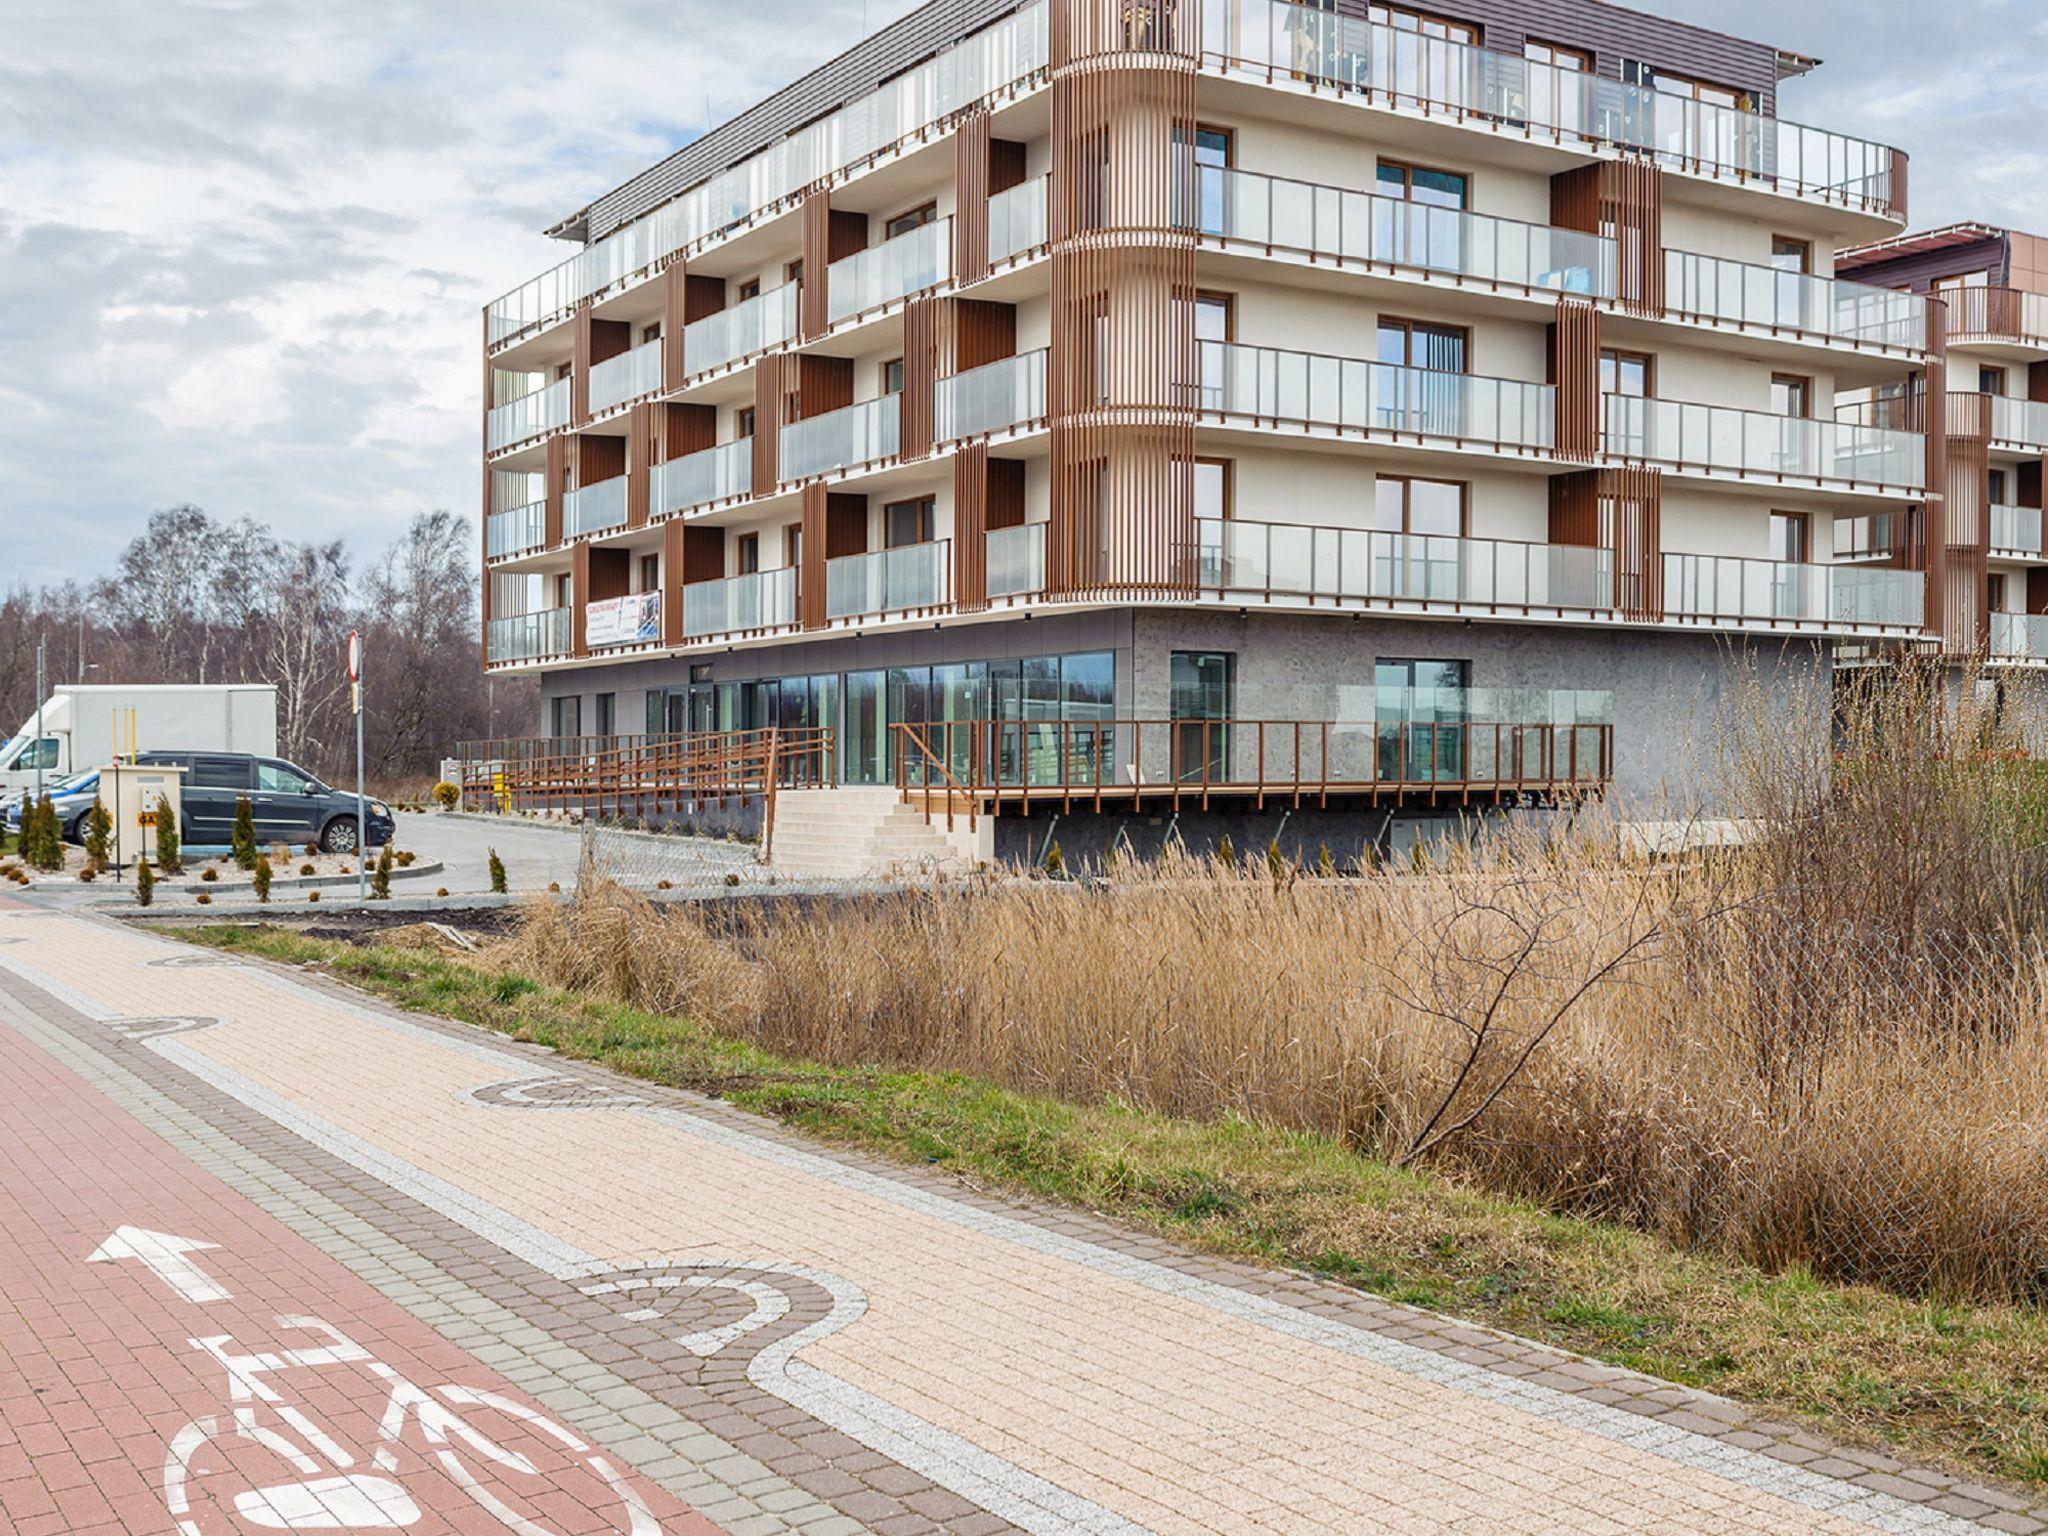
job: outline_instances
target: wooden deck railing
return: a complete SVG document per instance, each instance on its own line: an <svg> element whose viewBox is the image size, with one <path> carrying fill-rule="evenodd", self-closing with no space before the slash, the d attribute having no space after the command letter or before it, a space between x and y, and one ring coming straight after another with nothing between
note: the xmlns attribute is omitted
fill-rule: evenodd
<svg viewBox="0 0 2048 1536"><path fill-rule="evenodd" d="M1006 804L1027 810L1034 803L1101 810L1106 806L1207 807L1215 798L1325 805L1335 797L1465 803L1524 795L1582 795L1602 792L1613 777L1613 725L1458 721L1232 721L1115 719L1042 721L967 720L892 726L896 786L905 803L920 805L928 820L964 812L969 822Z"/></svg>

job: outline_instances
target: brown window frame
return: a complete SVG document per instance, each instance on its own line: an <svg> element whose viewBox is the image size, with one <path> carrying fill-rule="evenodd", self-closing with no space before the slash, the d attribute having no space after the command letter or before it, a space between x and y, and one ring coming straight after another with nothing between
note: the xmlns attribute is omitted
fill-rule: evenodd
<svg viewBox="0 0 2048 1536"><path fill-rule="evenodd" d="M1459 491L1459 527L1456 537L1470 537L1471 482L1447 479L1436 475L1390 474L1376 474L1373 481L1375 490L1374 527L1377 531L1398 532L1419 537L1441 537L1446 535L1418 533L1409 526L1412 509L1412 484L1419 482L1441 485L1455 485ZM1390 483L1404 485L1402 517L1403 527L1399 530L1378 530L1377 515L1378 485Z"/></svg>
<svg viewBox="0 0 2048 1536"><path fill-rule="evenodd" d="M925 493L885 503L881 509L881 527L882 545L884 549L909 548L934 542L937 537L936 494ZM924 536L905 544L891 543L891 513L897 509L911 506L920 507L919 527Z"/></svg>
<svg viewBox="0 0 2048 1536"><path fill-rule="evenodd" d="M1812 562L1814 545L1813 540L1813 518L1811 512L1774 508L1769 511L1770 519L1784 519L1797 526L1800 551L1798 557L1785 563L1805 564ZM1786 560L1773 548L1770 558L1774 561Z"/></svg>
<svg viewBox="0 0 2048 1536"><path fill-rule="evenodd" d="M936 222L938 218L936 199L928 199L882 221L884 241L907 234ZM905 220L919 215L917 222L900 229L896 227Z"/></svg>
<svg viewBox="0 0 2048 1536"><path fill-rule="evenodd" d="M755 433L757 410L755 406L749 405L735 408L735 441L751 438Z"/></svg>
<svg viewBox="0 0 2048 1536"><path fill-rule="evenodd" d="M1611 358L1618 362L1640 362L1644 369L1644 394L1640 398L1656 398L1656 358L1655 354L1620 348L1601 347L1596 357L1596 380L1602 364ZM1612 392L1604 389L1600 393L1621 393L1618 389ZM1618 365L1616 371L1618 379L1619 371Z"/></svg>
<svg viewBox="0 0 2048 1536"><path fill-rule="evenodd" d="M1221 137L1224 142L1224 159L1222 168L1226 169L1235 168L1235 149L1238 130L1232 127L1197 120L1195 127L1196 139L1205 134L1211 134Z"/></svg>
<svg viewBox="0 0 2048 1536"><path fill-rule="evenodd" d="M1801 265L1798 270L1802 275L1813 275L1814 266L1814 242L1789 235L1774 232L1771 237L1773 248L1771 254L1774 261L1778 253L1777 247L1781 245L1798 247L1801 258Z"/></svg>
<svg viewBox="0 0 2048 1536"><path fill-rule="evenodd" d="M1234 458L1219 456L1198 456L1192 461L1195 466L1212 465L1222 469L1222 507L1219 516L1222 521L1235 521L1235 483L1237 462Z"/></svg>
<svg viewBox="0 0 2048 1536"><path fill-rule="evenodd" d="M1403 192L1398 201L1415 202L1412 194L1414 174L1419 171L1460 178L1464 186L1464 195L1458 211L1472 212L1476 178L1472 172L1451 166L1380 157L1374 163L1373 185L1374 195L1391 196L1379 189L1383 186L1379 172L1384 169L1396 169L1404 172ZM1439 205L1423 204L1431 207Z"/></svg>
<svg viewBox="0 0 2048 1536"><path fill-rule="evenodd" d="M900 355L883 361L880 365L881 394L885 396L903 393L907 382L906 358ZM898 386L894 389L888 388L891 368L901 370Z"/></svg>
<svg viewBox="0 0 2048 1536"><path fill-rule="evenodd" d="M1433 22L1447 29L1447 40L1471 46L1482 46L1484 41L1484 30L1482 24L1415 7L1374 3L1368 6L1368 20L1402 31L1415 30L1419 36L1430 36L1419 27L1411 29L1398 26L1393 19L1397 15L1423 23ZM1460 29L1470 36L1448 37L1448 29Z"/></svg>
<svg viewBox="0 0 2048 1536"><path fill-rule="evenodd" d="M650 324L643 326L641 330L641 345L650 344L661 339L663 333L661 321L658 320Z"/></svg>
<svg viewBox="0 0 2048 1536"><path fill-rule="evenodd" d="M740 303L744 303L759 297L762 290L761 282L757 277L742 282L738 285L737 296L734 301L735 306Z"/></svg>
<svg viewBox="0 0 2048 1536"><path fill-rule="evenodd" d="M1578 62L1578 73L1591 74L1596 73L1596 58L1592 50L1553 42L1532 36L1525 36L1523 46L1523 57L1525 61L1557 67L1556 59L1560 57L1570 57ZM1532 48L1539 48L1547 51L1550 57L1542 59L1534 58L1528 51Z"/></svg>
<svg viewBox="0 0 2048 1536"><path fill-rule="evenodd" d="M733 566L735 575L757 574L760 570L760 537L757 530L736 534L733 540Z"/></svg>
<svg viewBox="0 0 2048 1536"><path fill-rule="evenodd" d="M1236 293L1203 289L1194 293L1194 303L1198 311L1203 304L1220 304L1224 313L1224 335L1222 339L1225 343L1234 343L1236 339Z"/></svg>
<svg viewBox="0 0 2048 1536"><path fill-rule="evenodd" d="M656 553L648 553L641 556L639 562L639 576L641 583L641 591L659 591L661 586L660 573L660 555Z"/></svg>
<svg viewBox="0 0 2048 1536"><path fill-rule="evenodd" d="M1473 373L1473 357L1474 343L1472 329L1467 326L1382 313L1376 320L1374 362L1376 366L1401 366L1426 371L1452 372L1452 370L1432 370L1412 361L1399 364L1387 364L1376 355L1379 334L1386 329L1400 329L1408 335L1409 341L1406 350L1413 355L1412 337L1418 328L1448 335L1455 334L1460 336L1465 365L1457 374L1468 376Z"/></svg>
<svg viewBox="0 0 2048 1536"><path fill-rule="evenodd" d="M1797 415L1788 415L1787 419L1814 419L1812 414L1817 402L1815 394L1815 382L1814 377L1774 371L1771 375L1771 385L1774 393L1779 385L1797 385L1805 409Z"/></svg>

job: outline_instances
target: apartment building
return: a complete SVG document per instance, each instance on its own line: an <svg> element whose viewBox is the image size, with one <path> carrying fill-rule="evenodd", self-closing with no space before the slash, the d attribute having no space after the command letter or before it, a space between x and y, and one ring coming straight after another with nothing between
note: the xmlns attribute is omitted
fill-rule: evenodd
<svg viewBox="0 0 2048 1536"><path fill-rule="evenodd" d="M1895 238L1906 223L1906 156L1777 115L1779 89L1814 60L1591 0L1471 0L1439 13L1348 0L1332 9L1267 0L935 0L561 222L576 254L489 305L484 316L486 665L540 674L547 737L580 738L827 727L840 783L946 782L983 800L1081 783L1104 810L1160 784L1201 786L1204 806L1369 805L1403 814L1609 788L1638 799L1703 788L1692 769L1735 656L1759 653L1789 695L1823 683L1835 647L1895 645L1926 633L1929 485L1940 487L1945 439L1916 430L1944 343L1926 294L1841 276L1833 253ZM1842 395L1892 401L1888 415L1837 416Z"/></svg>
<svg viewBox="0 0 2048 1536"><path fill-rule="evenodd" d="M1930 626L1944 654L1991 671L2048 666L2048 557L2043 548L2043 461L2048 458L2048 239L1969 222L1870 242L1837 254L1837 269L1863 281L1923 294L1941 306L1946 327L1943 510L1930 573ZM1897 543L1892 527L1875 518L1837 527L1836 559L1885 561ZM1850 405L1859 418L1918 423L1905 402L1883 392Z"/></svg>

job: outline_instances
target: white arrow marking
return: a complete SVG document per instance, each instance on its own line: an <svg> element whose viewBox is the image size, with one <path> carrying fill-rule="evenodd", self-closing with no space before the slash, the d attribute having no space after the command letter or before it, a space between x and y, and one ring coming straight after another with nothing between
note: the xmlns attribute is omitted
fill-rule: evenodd
<svg viewBox="0 0 2048 1536"><path fill-rule="evenodd" d="M138 1261L186 1300L201 1304L230 1298L231 1293L212 1280L186 1253L215 1249L218 1245L124 1225L87 1257L87 1262Z"/></svg>

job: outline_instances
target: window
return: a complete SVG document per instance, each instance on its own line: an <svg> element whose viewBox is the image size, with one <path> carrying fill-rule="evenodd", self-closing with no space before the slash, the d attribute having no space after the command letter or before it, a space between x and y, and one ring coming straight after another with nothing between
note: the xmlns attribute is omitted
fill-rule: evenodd
<svg viewBox="0 0 2048 1536"><path fill-rule="evenodd" d="M747 533L737 537L735 541L735 575L749 575L757 573L760 569L758 533Z"/></svg>
<svg viewBox="0 0 2048 1536"><path fill-rule="evenodd" d="M581 696L564 696L550 699L550 712L551 734L558 738L579 736L581 732Z"/></svg>
<svg viewBox="0 0 2048 1536"><path fill-rule="evenodd" d="M197 788L227 788L248 789L251 783L251 764L247 758L229 757L198 756L193 759L192 771L188 783Z"/></svg>
<svg viewBox="0 0 2048 1536"><path fill-rule="evenodd" d="M759 279L750 279L739 284L736 302L745 302L759 297L761 290L761 285Z"/></svg>
<svg viewBox="0 0 2048 1536"><path fill-rule="evenodd" d="M651 341L661 341L661 323L658 319L651 325L644 325L640 327L640 345L644 347Z"/></svg>
<svg viewBox="0 0 2048 1536"><path fill-rule="evenodd" d="M1770 515L1770 558L1778 561L1804 564L1810 559L1810 518L1808 514L1773 511Z"/></svg>
<svg viewBox="0 0 2048 1536"><path fill-rule="evenodd" d="M639 590L643 592L658 591L660 587L660 558L658 554L646 554L640 558L640 583Z"/></svg>
<svg viewBox="0 0 2048 1536"><path fill-rule="evenodd" d="M1936 293L1986 287L1990 286L1991 274L1987 270L1938 278L1932 284L1932 290Z"/></svg>
<svg viewBox="0 0 2048 1536"><path fill-rule="evenodd" d="M1195 337L1198 342L1228 342L1234 340L1234 295L1215 292L1201 292L1196 295L1194 303L1194 319Z"/></svg>
<svg viewBox="0 0 2048 1536"><path fill-rule="evenodd" d="M1452 209L1463 209L1468 206L1469 180L1464 174L1382 161L1377 170L1378 189L1382 194L1421 204Z"/></svg>
<svg viewBox="0 0 2048 1536"><path fill-rule="evenodd" d="M881 369L882 392L885 396L903 393L905 378L905 360L900 357L884 362Z"/></svg>
<svg viewBox="0 0 2048 1536"><path fill-rule="evenodd" d="M737 408L735 415L735 431L737 439L751 438L755 434L756 408L751 406Z"/></svg>
<svg viewBox="0 0 2048 1536"><path fill-rule="evenodd" d="M783 541L784 565L801 568L802 523L798 521L785 525ZM800 573L797 581L801 581Z"/></svg>
<svg viewBox="0 0 2048 1536"><path fill-rule="evenodd" d="M804 263L802 258L798 258L785 264L785 282L791 284L801 284L803 279Z"/></svg>
<svg viewBox="0 0 2048 1536"><path fill-rule="evenodd" d="M312 788L311 781L295 769L281 762L260 759L256 765L256 789L261 792L294 794L309 793Z"/></svg>
<svg viewBox="0 0 2048 1536"><path fill-rule="evenodd" d="M1787 417L1802 418L1809 416L1812 397L1812 381L1805 377L1780 374L1773 374L1771 382L1771 408L1774 414Z"/></svg>
<svg viewBox="0 0 2048 1536"><path fill-rule="evenodd" d="M890 218L885 222L884 239L892 238L908 233L931 223L937 218L936 203L929 201Z"/></svg>
<svg viewBox="0 0 2048 1536"><path fill-rule="evenodd" d="M1705 104L1747 110L1753 105L1747 92L1659 69L1649 64L1634 60L1623 60L1623 79L1625 84L1690 98Z"/></svg>
<svg viewBox="0 0 2048 1536"><path fill-rule="evenodd" d="M1987 499L1989 504L1995 506L2008 505L2008 477L2005 469L1993 469L1987 472Z"/></svg>
<svg viewBox="0 0 2048 1536"><path fill-rule="evenodd" d="M1637 398L1650 397L1653 374L1653 360L1649 355L1603 348L1599 362L1599 385L1602 394L1614 394Z"/></svg>
<svg viewBox="0 0 2048 1536"><path fill-rule="evenodd" d="M568 607L573 605L573 576L569 573L562 573L555 576L555 607Z"/></svg>
<svg viewBox="0 0 2048 1536"><path fill-rule="evenodd" d="M1234 466L1231 460L1219 458L1200 458L1193 464L1193 491L1194 511L1196 518L1229 519L1234 515Z"/></svg>
<svg viewBox="0 0 2048 1536"><path fill-rule="evenodd" d="M935 537L935 498L927 496L888 504L883 508L885 548L896 548L932 542Z"/></svg>
<svg viewBox="0 0 2048 1536"><path fill-rule="evenodd" d="M2007 374L2003 368L1979 367L1978 392L1987 394L2000 395L2005 394Z"/></svg>
<svg viewBox="0 0 2048 1536"><path fill-rule="evenodd" d="M1199 227L1204 232L1218 235L1228 233L1228 169L1233 162L1234 142L1231 130L1198 125L1194 141Z"/></svg>
<svg viewBox="0 0 2048 1536"><path fill-rule="evenodd" d="M1376 709L1378 724L1378 770L1382 780L1421 782L1460 778L1463 766L1471 663L1459 660L1378 658L1375 665Z"/></svg>
<svg viewBox="0 0 2048 1536"><path fill-rule="evenodd" d="M1990 612L1999 613L2008 611L2008 585L2007 576L2003 573L1994 573L1988 577L1987 590L1987 607Z"/></svg>
<svg viewBox="0 0 2048 1536"><path fill-rule="evenodd" d="M1444 372L1463 373L1467 370L1468 333L1464 328L1382 317L1378 326L1377 360L1382 363Z"/></svg>
<svg viewBox="0 0 2048 1536"><path fill-rule="evenodd" d="M1380 531L1458 537L1464 534L1467 487L1465 483L1398 476L1382 476L1375 481L1375 525Z"/></svg>
<svg viewBox="0 0 2048 1536"><path fill-rule="evenodd" d="M615 713L616 695L611 692L601 692L594 695L596 735L609 736L615 732Z"/></svg>
<svg viewBox="0 0 2048 1536"><path fill-rule="evenodd" d="M1812 248L1811 243L1784 236L1773 236L1770 266L1779 271L1805 274L1812 272Z"/></svg>
<svg viewBox="0 0 2048 1536"><path fill-rule="evenodd" d="M1174 652L1171 656L1170 685L1171 716L1175 724L1173 776L1179 781L1220 782L1230 778L1229 727L1213 723L1230 721L1234 713L1234 655L1220 652Z"/></svg>
<svg viewBox="0 0 2048 1536"><path fill-rule="evenodd" d="M1368 7L1369 20L1402 31L1414 32L1430 38L1437 38L1459 43L1476 45L1480 40L1480 30L1476 25L1405 7L1375 4Z"/></svg>
<svg viewBox="0 0 2048 1536"><path fill-rule="evenodd" d="M1195 163L1199 166L1226 168L1233 163L1234 139L1233 130L1198 124L1195 136Z"/></svg>
<svg viewBox="0 0 2048 1536"><path fill-rule="evenodd" d="M1591 73L1593 69L1592 55L1583 50L1527 38L1524 44L1523 53L1526 60L1562 71L1578 73Z"/></svg>
<svg viewBox="0 0 2048 1536"><path fill-rule="evenodd" d="M48 771L55 768L58 760L58 740L54 737L43 737L25 747L10 766L15 769L27 771L40 770Z"/></svg>

